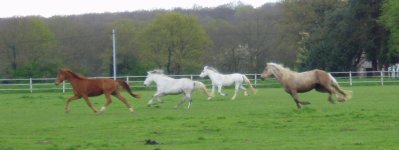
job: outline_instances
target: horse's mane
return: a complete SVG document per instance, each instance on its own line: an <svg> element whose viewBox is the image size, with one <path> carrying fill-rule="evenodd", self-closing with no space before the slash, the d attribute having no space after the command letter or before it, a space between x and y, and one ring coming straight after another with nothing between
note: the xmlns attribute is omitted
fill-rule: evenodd
<svg viewBox="0 0 399 150"><path fill-rule="evenodd" d="M67 72L73 76L74 77L80 79L86 79L86 77L85 77L70 70L71 69L61 68L63 69L59 69L65 72Z"/></svg>
<svg viewBox="0 0 399 150"><path fill-rule="evenodd" d="M271 62L272 63L267 63L267 66L271 66L277 69L282 73L284 74L287 73L292 73L294 72L289 69L290 68L285 67L281 64L279 64Z"/></svg>
<svg viewBox="0 0 399 150"><path fill-rule="evenodd" d="M290 69L285 67L281 64L270 62L272 63L267 63L268 66L273 66L279 69L285 69L290 70Z"/></svg>
<svg viewBox="0 0 399 150"><path fill-rule="evenodd" d="M164 71L160 69L155 69L150 71L147 73L155 74L164 75Z"/></svg>
<svg viewBox="0 0 399 150"><path fill-rule="evenodd" d="M212 67L208 66L207 67L206 65L207 69L217 72L218 73L220 72L216 69Z"/></svg>

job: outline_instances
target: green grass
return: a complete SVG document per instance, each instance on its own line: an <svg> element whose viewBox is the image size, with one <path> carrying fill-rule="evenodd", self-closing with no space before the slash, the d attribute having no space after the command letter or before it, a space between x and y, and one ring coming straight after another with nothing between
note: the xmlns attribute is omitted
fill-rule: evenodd
<svg viewBox="0 0 399 150"><path fill-rule="evenodd" d="M157 148L164 149L285 149L394 149L399 147L399 86L359 86L344 88L355 92L350 101L333 105L327 102L327 95L313 91L299 96L303 99L313 103L298 111L291 97L280 88L264 88L258 89L258 94L244 97L241 92L235 101L230 100L232 92L229 88L226 92L230 95L226 97L217 96L211 101L207 101L205 96L198 90L194 95L194 101L190 110L184 109L187 104L175 110L173 106L181 99L180 95L163 97L165 102L156 107L147 107L146 103L154 91L137 91L143 95L142 100L135 100L124 93L135 107L135 113L129 113L127 108L118 100L114 99L114 101L103 115L97 116L89 109L83 100L73 101L70 114L64 114L65 101L72 93L66 93L0 94L0 149L16 150L23 149L75 150L82 149L127 149L148 150ZM99 109L105 102L104 95L90 99ZM155 140L161 144L155 145L145 145L145 139Z"/></svg>

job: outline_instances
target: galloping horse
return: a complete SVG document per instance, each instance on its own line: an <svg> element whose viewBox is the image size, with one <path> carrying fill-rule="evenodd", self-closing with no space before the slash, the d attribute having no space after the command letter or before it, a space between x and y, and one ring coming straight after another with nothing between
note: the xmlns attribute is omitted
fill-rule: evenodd
<svg viewBox="0 0 399 150"><path fill-rule="evenodd" d="M94 112L98 114L104 112L107 106L112 103L111 94L119 99L128 107L130 112L134 111L133 107L130 104L127 99L122 96L119 91L121 87L126 90L130 95L136 98L140 98L140 95L132 93L130 88L128 84L123 80L101 79L89 79L83 76L77 74L67 69L60 69L54 84L58 85L64 81L64 80L68 80L71 84L73 88L74 96L69 98L66 104L65 111L69 112L70 108L70 104L72 100L76 100L82 98L85 100L88 105ZM102 94L106 95L105 96L107 101L102 107L99 113L97 109L93 105L90 101L88 97L97 96Z"/></svg>
<svg viewBox="0 0 399 150"><path fill-rule="evenodd" d="M175 79L164 75L162 70L152 70L154 71L149 71L144 83L145 86L149 86L152 82L155 82L157 87L157 91L149 101L147 106L151 106L153 103L153 99L156 98L160 102L162 102L160 98L160 96L173 94L179 94L183 93L184 97L183 98L177 106L176 104L176 108L182 104L185 100L189 99L189 103L187 107L189 109L192 103L192 94L196 87L197 88L201 88L202 91L209 97L211 97L210 93L207 91L206 87L202 82L196 81L191 81L193 80L187 78Z"/></svg>
<svg viewBox="0 0 399 150"><path fill-rule="evenodd" d="M282 84L286 92L290 94L293 98L298 108L300 109L301 105L305 105L310 104L310 102L304 101L300 101L298 97L297 93L302 93L307 92L314 89L320 92L327 92L329 95L328 99L330 103L334 104L335 103L332 98L332 94L334 94L339 102L344 102L351 98L351 91L346 91L341 89L336 80L331 74L326 72L322 70L317 69L305 72L298 73L290 70L291 69L286 68L279 64L273 63L268 63L264 70L261 76L264 80L265 79L272 75Z"/></svg>
<svg viewBox="0 0 399 150"><path fill-rule="evenodd" d="M207 76L211 79L212 83L212 90L211 94L213 95L217 86L218 90L218 93L223 96L226 96L226 94L222 92L222 87L225 86L229 86L233 84L235 84L235 92L232 98L232 100L234 100L240 88L244 90L244 95L247 96L249 95L246 88L243 85L244 81L248 84L252 92L255 94L256 92L249 80L245 75L237 73L225 75L221 74L215 69L211 67L205 66L203 70L199 76L203 78ZM208 99L211 98L210 96Z"/></svg>

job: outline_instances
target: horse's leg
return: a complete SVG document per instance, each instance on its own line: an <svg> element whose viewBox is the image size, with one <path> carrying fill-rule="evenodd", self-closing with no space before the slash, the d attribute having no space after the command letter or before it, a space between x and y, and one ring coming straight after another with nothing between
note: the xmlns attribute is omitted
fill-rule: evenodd
<svg viewBox="0 0 399 150"><path fill-rule="evenodd" d="M296 104L299 110L300 108L301 110L301 104L299 102L297 92L298 91L292 90L291 89L290 93L294 100L294 101Z"/></svg>
<svg viewBox="0 0 399 150"><path fill-rule="evenodd" d="M332 95L334 92L332 88L327 88L327 86L320 84L318 84L315 88L316 91L323 93L327 93L329 94L328 99L328 100L331 104L335 104L335 102L332 98Z"/></svg>
<svg viewBox="0 0 399 150"><path fill-rule="evenodd" d="M65 111L67 114L70 110L71 101L74 100L76 100L82 97L75 95L71 97L67 100L67 102L65 107Z"/></svg>
<svg viewBox="0 0 399 150"><path fill-rule="evenodd" d="M117 92L113 95L116 97L124 103L128 108L130 112L133 112L135 110L133 108L127 99L122 96L119 92Z"/></svg>
<svg viewBox="0 0 399 150"><path fill-rule="evenodd" d="M332 93L330 92L328 92L329 96L328 95L328 100L331 104L335 104L335 102L332 98Z"/></svg>
<svg viewBox="0 0 399 150"><path fill-rule="evenodd" d="M239 90L240 84L236 83L235 86L235 90L234 94L232 98L232 100L235 100L237 94Z"/></svg>
<svg viewBox="0 0 399 150"><path fill-rule="evenodd" d="M332 98L332 94L335 94L336 90L335 92L334 89L330 86L326 87L325 89L329 95L328 97L328 101L332 104L335 104L335 102Z"/></svg>
<svg viewBox="0 0 399 150"><path fill-rule="evenodd" d="M106 98L106 103L102 106L100 110L100 114L104 112L108 106L112 103L112 101L111 97L109 93L104 93L104 94Z"/></svg>
<svg viewBox="0 0 399 150"><path fill-rule="evenodd" d="M332 94L336 94L336 92L330 83L330 81L325 82L327 81L323 82L322 82L318 85L320 86L315 89L320 92L324 92L329 94L328 99L328 100L331 104L335 104L335 102L332 98Z"/></svg>
<svg viewBox="0 0 399 150"><path fill-rule="evenodd" d="M153 100L154 98L158 98L159 94L160 95L157 91L151 98L148 102L147 106L149 107L153 104Z"/></svg>
<svg viewBox="0 0 399 150"><path fill-rule="evenodd" d="M93 112L97 113L98 111L90 101L88 97L89 96L83 96L83 97L87 104L93 111Z"/></svg>
<svg viewBox="0 0 399 150"><path fill-rule="evenodd" d="M249 95L246 88L241 84L240 87L244 92L245 97L246 96L250 96Z"/></svg>
<svg viewBox="0 0 399 150"><path fill-rule="evenodd" d="M339 102L345 102L348 98L348 97L347 93L342 90L339 86L338 84L330 84L330 87L333 89L335 89L333 94L336 94L336 98L337 97ZM337 92L341 94L341 95L335 93L337 93Z"/></svg>
<svg viewBox="0 0 399 150"><path fill-rule="evenodd" d="M214 96L215 91L216 87L216 85L212 85L211 95Z"/></svg>
<svg viewBox="0 0 399 150"><path fill-rule="evenodd" d="M190 109L190 107L193 102L193 98L191 94L190 95L189 99L190 97L190 101L188 103L187 109Z"/></svg>
<svg viewBox="0 0 399 150"><path fill-rule="evenodd" d="M153 95L149 101L148 100L147 106L150 107L153 103L154 96Z"/></svg>
<svg viewBox="0 0 399 150"><path fill-rule="evenodd" d="M161 99L160 98L158 95L157 100L158 102L163 103L163 100Z"/></svg>
<svg viewBox="0 0 399 150"><path fill-rule="evenodd" d="M189 103L187 107L188 110L192 104L192 94L190 93L189 95L188 93Z"/></svg>
<svg viewBox="0 0 399 150"><path fill-rule="evenodd" d="M290 90L290 93L292 97L293 97L295 102L296 102L298 108L301 109L301 105L306 105L310 104L310 102L304 101L300 101L298 97L298 94L296 90Z"/></svg>
<svg viewBox="0 0 399 150"><path fill-rule="evenodd" d="M183 99L174 107L177 108L182 104L184 103L187 97L186 98L186 94L184 94Z"/></svg>
<svg viewBox="0 0 399 150"><path fill-rule="evenodd" d="M218 93L223 96L226 96L226 94L222 92L222 85L217 85L218 87Z"/></svg>

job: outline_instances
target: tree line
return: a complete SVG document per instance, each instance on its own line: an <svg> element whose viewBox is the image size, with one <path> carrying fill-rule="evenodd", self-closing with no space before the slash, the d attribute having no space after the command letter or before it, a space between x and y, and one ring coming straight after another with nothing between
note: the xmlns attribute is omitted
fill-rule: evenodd
<svg viewBox="0 0 399 150"><path fill-rule="evenodd" d="M257 8L241 3L231 3L212 8L203 8L197 5L191 9L183 9L142 11L61 16L45 18L39 16L0 18L0 78L54 77L60 67L69 68L88 76L110 76L112 72L112 29L116 29L116 42L118 75L145 75L147 70L158 68L163 69L169 74L198 74L204 65L212 66L226 73L232 72L253 73L262 71L266 62L278 62L299 71L318 68L330 71L344 71L355 70L360 64L363 55L372 63L373 70L377 70L399 62L399 16L398 11L399 1L391 0L371 0L367 1L351 0L283 0L278 3L266 3L262 6Z"/></svg>

